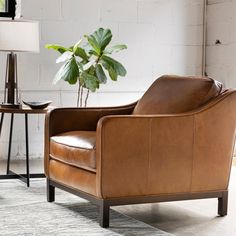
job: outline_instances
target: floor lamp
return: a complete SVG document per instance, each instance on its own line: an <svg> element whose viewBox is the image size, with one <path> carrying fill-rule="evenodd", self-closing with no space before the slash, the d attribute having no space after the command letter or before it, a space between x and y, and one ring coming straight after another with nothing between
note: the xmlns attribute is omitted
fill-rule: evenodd
<svg viewBox="0 0 236 236"><path fill-rule="evenodd" d="M21 106L19 99L18 93L17 70L17 57L16 52L39 52L39 29L38 22L29 21L11 20L0 20L0 51L5 51L9 52L7 56L6 71L5 83L4 96L4 102L0 106L6 108L20 108Z"/></svg>

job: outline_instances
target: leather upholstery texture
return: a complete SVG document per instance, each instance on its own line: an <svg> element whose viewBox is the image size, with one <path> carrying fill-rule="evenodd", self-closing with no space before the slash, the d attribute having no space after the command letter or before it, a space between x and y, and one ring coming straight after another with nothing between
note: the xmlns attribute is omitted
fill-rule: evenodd
<svg viewBox="0 0 236 236"><path fill-rule="evenodd" d="M90 194L100 199L107 199L170 194L219 191L227 190L229 181L234 144L236 126L236 90L226 90L222 93L222 85L213 79L171 76L163 76L156 81L138 102L123 107L101 108L59 108L48 112L46 116L45 129L45 172L47 177L70 188L76 189Z"/></svg>
<svg viewBox="0 0 236 236"><path fill-rule="evenodd" d="M156 80L139 101L134 110L133 114L168 114L179 113L189 111L197 108L203 105L221 93L222 87L221 83L209 78L185 77L175 76L171 76L165 75Z"/></svg>
<svg viewBox="0 0 236 236"><path fill-rule="evenodd" d="M109 107L87 108L59 108L52 110L46 114L45 121L45 150L44 167L46 175L49 176L50 152L51 145L50 141L52 136L55 136L72 131L96 131L97 121L102 117L108 115L131 114L137 102L129 105L117 107ZM59 146L62 147L62 145ZM56 158L56 156L53 157Z"/></svg>
<svg viewBox="0 0 236 236"><path fill-rule="evenodd" d="M56 136L52 136L50 140L50 155L51 159L58 160L67 164L73 166L89 170L96 173L96 160L95 155L96 135L96 131L71 131L69 132L62 133Z"/></svg>
<svg viewBox="0 0 236 236"><path fill-rule="evenodd" d="M96 178L96 174L90 171L87 171L83 169L74 167L58 161L56 161L52 159L49 166L50 178L66 186L69 186L74 189L79 189L82 191L92 195L97 195Z"/></svg>

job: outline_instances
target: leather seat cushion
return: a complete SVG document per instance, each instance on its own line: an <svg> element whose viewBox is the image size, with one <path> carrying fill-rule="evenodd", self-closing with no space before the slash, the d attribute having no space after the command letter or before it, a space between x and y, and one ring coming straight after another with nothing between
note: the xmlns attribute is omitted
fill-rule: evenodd
<svg viewBox="0 0 236 236"><path fill-rule="evenodd" d="M180 113L190 111L200 107L219 95L222 91L222 84L215 80L209 78L187 77L175 76L171 76L165 75L156 80L146 92L137 104L132 114L140 115L145 114L169 114Z"/></svg>
<svg viewBox="0 0 236 236"><path fill-rule="evenodd" d="M84 169L94 172L96 172L96 160L95 156L96 146L96 131L70 131L72 132L67 132L56 135L51 137L50 142L50 157L55 160L60 161L66 164Z"/></svg>

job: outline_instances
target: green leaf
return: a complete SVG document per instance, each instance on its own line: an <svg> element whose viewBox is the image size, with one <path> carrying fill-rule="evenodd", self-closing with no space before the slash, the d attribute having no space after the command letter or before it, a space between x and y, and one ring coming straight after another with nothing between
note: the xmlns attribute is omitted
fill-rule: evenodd
<svg viewBox="0 0 236 236"><path fill-rule="evenodd" d="M72 51L72 49L68 48L58 45L54 44L56 45L52 44L47 44L46 43L45 48L49 49L53 49L53 50L57 51L62 54L67 51Z"/></svg>
<svg viewBox="0 0 236 236"><path fill-rule="evenodd" d="M104 52L104 54L112 54L114 52L118 52L122 50L127 49L127 46L125 45L114 45L114 46L107 48Z"/></svg>
<svg viewBox="0 0 236 236"><path fill-rule="evenodd" d="M95 31L92 35L86 36L85 36L87 39L89 43L98 55L101 55L106 47L110 42L112 38L112 34L110 29L106 29L100 28L99 29Z"/></svg>
<svg viewBox="0 0 236 236"><path fill-rule="evenodd" d="M112 34L110 29L106 29L100 28L94 32L93 35L101 49L103 51L110 42L112 38Z"/></svg>
<svg viewBox="0 0 236 236"><path fill-rule="evenodd" d="M59 80L63 80L68 82L70 84L75 84L77 82L79 74L79 69L76 61L74 57L73 58L66 62L60 69L57 73L55 77L53 82L54 84L58 82Z"/></svg>
<svg viewBox="0 0 236 236"><path fill-rule="evenodd" d="M93 92L95 92L98 87L99 89L99 82L97 78L93 75L89 74L85 72L83 72L80 77L80 80L83 85L84 83L84 86L88 89Z"/></svg>
<svg viewBox="0 0 236 236"><path fill-rule="evenodd" d="M94 55L98 57L99 57L99 55L96 51L92 50L90 50L89 53L90 55Z"/></svg>
<svg viewBox="0 0 236 236"><path fill-rule="evenodd" d="M99 64L98 64L95 69L96 75L100 83L106 84L105 83L107 82L107 78L101 65Z"/></svg>
<svg viewBox="0 0 236 236"><path fill-rule="evenodd" d="M84 49L80 47L77 47L76 51L74 52L76 56L78 56L84 60L84 61L88 62L89 61L89 57Z"/></svg>
<svg viewBox="0 0 236 236"><path fill-rule="evenodd" d="M117 78L118 76L115 70L111 67L108 69L108 72L110 77L113 81L117 81Z"/></svg>
<svg viewBox="0 0 236 236"><path fill-rule="evenodd" d="M84 65L80 62L76 61L79 69L82 71L83 71L83 67Z"/></svg>
<svg viewBox="0 0 236 236"><path fill-rule="evenodd" d="M81 38L73 47L73 52L75 53L80 44L81 44L82 40Z"/></svg>
<svg viewBox="0 0 236 236"><path fill-rule="evenodd" d="M89 43L94 50L99 56L101 52L101 49L98 43L93 35L87 36L85 34L85 36L87 39Z"/></svg>
<svg viewBox="0 0 236 236"><path fill-rule="evenodd" d="M117 75L124 76L125 76L127 72L126 71L126 70L122 64L110 57L103 55L101 58L101 62L105 69L107 69L109 71L111 67L114 71L115 71Z"/></svg>
<svg viewBox="0 0 236 236"><path fill-rule="evenodd" d="M96 60L97 59L92 59L92 60L88 62L88 63L83 66L83 70L87 70L92 66L95 64Z"/></svg>
<svg viewBox="0 0 236 236"><path fill-rule="evenodd" d="M58 57L56 61L56 63L59 63L64 62L72 58L73 54L72 52L68 51L65 52Z"/></svg>

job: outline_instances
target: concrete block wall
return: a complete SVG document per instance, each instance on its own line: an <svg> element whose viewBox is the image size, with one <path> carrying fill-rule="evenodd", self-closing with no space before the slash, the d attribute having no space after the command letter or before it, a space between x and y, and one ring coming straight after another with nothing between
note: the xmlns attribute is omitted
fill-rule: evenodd
<svg viewBox="0 0 236 236"><path fill-rule="evenodd" d="M43 47L47 43L55 43L69 46L79 40L82 35L91 33L99 27L109 27L112 31L114 36L113 43L126 43L129 49L116 55L116 58L124 64L128 72L126 78L121 78L116 82L109 82L97 92L91 94L88 102L88 106L105 106L126 104L137 100L156 78L164 74L195 75L201 75L202 41L202 18L203 0L197 0L79 0L21 0L21 15L25 18L40 21L40 42L41 50L39 54L29 54L23 53L19 54L19 84L21 92L21 99L29 101L52 100L54 106L75 106L77 86L70 86L64 82L60 82L56 85L52 85L53 78L59 67L55 62L58 54ZM43 157L43 123L44 117L40 115L33 115L29 117L30 127L30 154L32 158ZM21 158L25 155L23 117L16 117L12 153L14 158ZM0 147L0 158L5 158L7 151L9 120L5 120ZM0 77L4 78L5 68L5 54L0 53ZM0 80L0 85L3 89L3 80Z"/></svg>
<svg viewBox="0 0 236 236"><path fill-rule="evenodd" d="M208 75L222 82L226 87L235 88L236 86L236 33L235 29L236 25L236 17L235 13L236 9L236 0L208 0L207 15L207 51L206 70ZM220 40L220 44L215 42Z"/></svg>

